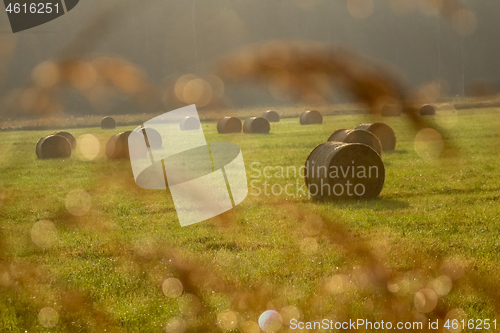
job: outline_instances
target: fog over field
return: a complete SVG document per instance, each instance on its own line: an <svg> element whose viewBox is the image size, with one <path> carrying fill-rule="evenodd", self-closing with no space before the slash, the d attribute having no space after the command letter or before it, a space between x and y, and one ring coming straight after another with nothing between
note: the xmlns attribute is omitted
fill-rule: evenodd
<svg viewBox="0 0 500 333"><path fill-rule="evenodd" d="M92 34L78 41L79 54L88 53L83 58L101 54L116 54L141 67L154 82L161 82L173 76L191 73L202 75L213 70L214 59L246 44L269 40L311 40L323 42L333 46L346 46L363 54L380 60L397 68L405 79L415 87L440 78L446 82L451 95L467 94L469 85L479 81L491 83L496 94L500 70L500 45L498 36L500 29L500 2L496 0L462 1L470 11L461 17L449 18L439 14L425 0L405 1L375 0L373 8L354 8L345 1L319 0L202 0L179 1L163 0L137 1L111 0L82 0L74 10L51 22L29 30L15 34L17 48L8 68L8 76L0 88L2 93L26 83L33 68L42 61L53 58L86 26L97 21L102 13L114 7L114 14L105 17L110 24L101 27ZM269 93L262 91L258 102L241 92L236 92L236 98L244 105L254 105L273 100ZM0 29L2 38L12 38L6 14L0 16Z"/></svg>

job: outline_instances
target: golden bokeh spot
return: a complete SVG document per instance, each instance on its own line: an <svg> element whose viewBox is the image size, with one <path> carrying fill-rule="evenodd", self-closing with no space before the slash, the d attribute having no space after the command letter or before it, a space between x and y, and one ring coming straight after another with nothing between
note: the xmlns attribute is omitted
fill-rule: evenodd
<svg viewBox="0 0 500 333"><path fill-rule="evenodd" d="M202 304L198 297L192 294L185 294L180 297L179 298L179 308L181 313L185 316L192 317L197 315L201 309Z"/></svg>
<svg viewBox="0 0 500 333"><path fill-rule="evenodd" d="M397 286L398 284L399 291L401 294L412 295L421 288L421 286L418 275L416 275L414 271L410 271L403 277L397 281Z"/></svg>
<svg viewBox="0 0 500 333"><path fill-rule="evenodd" d="M179 101L185 102L184 97L184 89L187 83L198 78L196 75L191 74L187 74L182 76L176 81L174 88L175 95Z"/></svg>
<svg viewBox="0 0 500 333"><path fill-rule="evenodd" d="M90 134L84 134L79 136L77 140L77 145L78 149L82 156L86 160L94 160L100 155L101 151L101 145L98 139L94 135Z"/></svg>
<svg viewBox="0 0 500 333"><path fill-rule="evenodd" d="M176 298L183 294L183 285L181 281L175 278L168 278L163 282L162 287L163 292L167 297L172 298Z"/></svg>
<svg viewBox="0 0 500 333"><path fill-rule="evenodd" d="M223 98L225 90L225 85L224 83L218 76L214 75L210 75L206 77L206 80L211 87L212 91L212 97L219 100Z"/></svg>
<svg viewBox="0 0 500 333"><path fill-rule="evenodd" d="M440 133L433 129L425 128L420 131L416 136L414 142L414 148L417 153L421 157L426 160L433 160L438 158L441 154L444 148L444 142L442 137Z"/></svg>
<svg viewBox="0 0 500 333"><path fill-rule="evenodd" d="M190 99L190 96L197 96L194 102L198 105L202 106L207 104L211 100L212 96L212 89L210 85L205 80L201 79L197 79L191 81L186 85L184 93L185 99L188 100Z"/></svg>
<svg viewBox="0 0 500 333"><path fill-rule="evenodd" d="M252 76L256 69L256 59L252 53L256 51L254 47L248 46L243 50L234 55L230 58L225 61L223 66L221 70L224 78L225 77L232 79L241 79L247 76Z"/></svg>
<svg viewBox="0 0 500 333"><path fill-rule="evenodd" d="M90 195L85 191L80 189L71 190L67 195L65 199L65 205L68 212L73 215L79 217L86 215L90 211L92 204L92 200Z"/></svg>
<svg viewBox="0 0 500 333"><path fill-rule="evenodd" d="M56 310L51 307L44 307L39 311L38 315L38 319L40 323L43 327L50 328L55 327L57 324L59 320L59 316Z"/></svg>
<svg viewBox="0 0 500 333"><path fill-rule="evenodd" d="M60 72L58 67L56 63L49 61L45 61L36 66L32 73L32 77L33 83L37 86L41 88L48 89L53 87L59 83L60 79Z"/></svg>
<svg viewBox="0 0 500 333"><path fill-rule="evenodd" d="M259 325L254 321L250 321L250 320L242 323L240 327L240 332L243 333L261 333Z"/></svg>
<svg viewBox="0 0 500 333"><path fill-rule="evenodd" d="M288 326L290 325L290 321L293 319L299 320L301 318L301 314L300 310L297 307L293 306L286 306L281 309L280 313L283 323L284 324Z"/></svg>
<svg viewBox="0 0 500 333"><path fill-rule="evenodd" d="M443 262L441 269L442 272L453 280L457 280L463 277L465 273L466 267L466 262L463 260L455 258L451 259L448 259Z"/></svg>
<svg viewBox="0 0 500 333"><path fill-rule="evenodd" d="M135 95L143 91L148 85L146 78L142 71L131 64L120 59L102 57L94 60L92 63L99 73L101 73L108 82L117 89L122 92L129 95Z"/></svg>
<svg viewBox="0 0 500 333"><path fill-rule="evenodd" d="M179 317L174 317L169 320L166 325L164 329L165 333L183 333L185 332L187 328L187 324L185 320L183 318Z"/></svg>
<svg viewBox="0 0 500 333"><path fill-rule="evenodd" d="M461 309L456 308L458 309L453 309L451 310L447 313L444 322L449 321L449 323L455 322L459 324L455 326L455 325L450 324L450 328L446 328L444 332L455 333L460 333L462 332L462 328L461 321L467 322L467 314Z"/></svg>
<svg viewBox="0 0 500 333"><path fill-rule="evenodd" d="M196 104L196 106L201 107L206 106L212 99L212 89L209 83L202 79L199 78L188 81L184 87L183 94L183 101L188 105L192 104Z"/></svg>
<svg viewBox="0 0 500 333"><path fill-rule="evenodd" d="M223 81L218 77L214 75L207 77L207 80L202 79L192 74L187 74L180 77L176 82L174 86L174 93L178 100L189 105L194 104L198 107L202 107L207 105L214 99L221 99L223 96L225 88ZM168 89L165 93L168 94Z"/></svg>
<svg viewBox="0 0 500 333"><path fill-rule="evenodd" d="M401 288L398 283L394 282L388 282L387 285L387 289L392 293L396 293L400 291L401 289Z"/></svg>
<svg viewBox="0 0 500 333"><path fill-rule="evenodd" d="M346 275L342 274L337 274L327 278L325 286L326 287L326 291L333 294L339 294L343 293L346 289L349 283L349 279Z"/></svg>
<svg viewBox="0 0 500 333"><path fill-rule="evenodd" d="M46 220L42 220L35 223L32 227L30 233L33 243L42 248L48 248L54 245L57 241L57 230L54 224L50 221Z"/></svg>
<svg viewBox="0 0 500 333"><path fill-rule="evenodd" d="M272 333L276 332L280 330L282 326L282 319L280 315L277 311L272 310L268 310L264 312L263 312L259 318L258 322L260 329L266 333Z"/></svg>
<svg viewBox="0 0 500 333"><path fill-rule="evenodd" d="M96 83L98 76L94 66L90 63L83 61L76 61L71 63L64 66L65 68L64 73L67 80L72 86L81 91L84 91L90 89Z"/></svg>
<svg viewBox="0 0 500 333"><path fill-rule="evenodd" d="M433 311L437 305L438 297L434 290L426 288L421 290L416 293L414 299L414 303L416 310L422 313L427 313Z"/></svg>
<svg viewBox="0 0 500 333"><path fill-rule="evenodd" d="M238 319L237 314L233 311L227 310L217 314L217 326L223 330L226 331L234 330L238 325Z"/></svg>
<svg viewBox="0 0 500 333"><path fill-rule="evenodd" d="M451 291L452 287L452 282L451 278L446 275L442 275L432 281L429 285L429 288L433 289L435 291L437 295L441 296L445 296Z"/></svg>

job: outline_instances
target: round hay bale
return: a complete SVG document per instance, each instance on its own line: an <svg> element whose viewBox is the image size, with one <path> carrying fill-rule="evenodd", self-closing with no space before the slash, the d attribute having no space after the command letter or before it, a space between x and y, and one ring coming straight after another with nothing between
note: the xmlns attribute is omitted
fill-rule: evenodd
<svg viewBox="0 0 500 333"><path fill-rule="evenodd" d="M217 124L217 129L218 133L222 134L231 133L240 133L242 130L242 123L240 119L236 117L231 117L227 116L220 119Z"/></svg>
<svg viewBox="0 0 500 333"><path fill-rule="evenodd" d="M309 155L306 161L305 168L305 182L311 196L316 199L338 200L339 199L367 199L375 197L379 195L383 187L385 178L385 168L379 154L366 145L355 143L327 142L316 147Z"/></svg>
<svg viewBox="0 0 500 333"><path fill-rule="evenodd" d="M375 135L380 141L383 151L394 151L396 146L396 137L392 128L388 125L384 123L371 123L367 124L361 124L355 128L368 131Z"/></svg>
<svg viewBox="0 0 500 333"><path fill-rule="evenodd" d="M401 108L399 105L393 104L386 104L388 105L383 105L381 109L381 116L384 117L397 117L401 116L402 113Z"/></svg>
<svg viewBox="0 0 500 333"><path fill-rule="evenodd" d="M426 105L421 106L419 110L421 116L432 116L436 114L436 108L432 105L428 104L424 104Z"/></svg>
<svg viewBox="0 0 500 333"><path fill-rule="evenodd" d="M151 148L152 149L157 149L162 147L162 138L159 132L152 128L148 127L142 127L141 129L137 129L136 131L142 133L146 142L147 147Z"/></svg>
<svg viewBox="0 0 500 333"><path fill-rule="evenodd" d="M268 120L264 118L260 117L252 117L247 119L246 119L243 125L243 129L244 133L269 134L270 130L270 124Z"/></svg>
<svg viewBox="0 0 500 333"><path fill-rule="evenodd" d="M57 135L65 137L70 143L72 149L76 149L77 142L74 136L68 132L62 131L58 131L52 134L53 135Z"/></svg>
<svg viewBox="0 0 500 333"><path fill-rule="evenodd" d="M300 123L301 125L318 124L322 124L323 120L322 116L318 111L314 110L309 110L311 111L305 111L301 113L300 118Z"/></svg>
<svg viewBox="0 0 500 333"><path fill-rule="evenodd" d="M110 159L126 159L130 157L129 153L128 144L128 138L131 132L130 130L125 132L119 133L112 136L108 141L106 145L106 150L105 148L106 156Z"/></svg>
<svg viewBox="0 0 500 333"><path fill-rule="evenodd" d="M345 129L338 129L331 134L327 141L331 141L331 142L335 141L340 142L345 142L343 141L349 132L351 130Z"/></svg>
<svg viewBox="0 0 500 333"><path fill-rule="evenodd" d="M201 126L200 122L197 118L193 117L186 117L182 119L180 123L180 129L184 131L189 130L196 130L200 128Z"/></svg>
<svg viewBox="0 0 500 333"><path fill-rule="evenodd" d="M36 154L39 159L67 158L71 157L71 152L72 148L70 143L65 137L57 135L50 135L40 139L36 146Z"/></svg>
<svg viewBox="0 0 500 333"><path fill-rule="evenodd" d="M382 146L379 139L372 133L365 130L358 129L354 130L341 129L336 131L329 137L327 141L335 141L347 143L359 143L367 145L373 149L380 155L382 152Z"/></svg>
<svg viewBox="0 0 500 333"><path fill-rule="evenodd" d="M272 110L267 110L269 111L265 111L261 116L261 117L265 118L270 122L279 122L280 120L280 116L276 111Z"/></svg>
<svg viewBox="0 0 500 333"><path fill-rule="evenodd" d="M116 127L116 123L114 119L112 117L106 116L108 117L104 117L101 121L101 128L104 129L113 129Z"/></svg>

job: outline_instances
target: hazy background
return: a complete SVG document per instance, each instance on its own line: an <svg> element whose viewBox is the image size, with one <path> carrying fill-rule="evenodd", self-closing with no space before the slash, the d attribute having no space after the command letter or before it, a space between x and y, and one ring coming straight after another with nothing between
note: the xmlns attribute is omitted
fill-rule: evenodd
<svg viewBox="0 0 500 333"><path fill-rule="evenodd" d="M30 73L39 62L56 57L65 45L71 41L78 32L98 18L101 12L116 6L121 13L110 18L109 29L100 29L94 33L96 44L90 39L79 40L78 44L88 53L83 58L103 54L118 55L141 67L154 82L166 82L180 75L191 73L202 75L214 70L213 62L217 57L246 44L268 40L312 40L324 42L334 46L343 45L397 67L406 80L415 87L442 78L447 84L451 95L467 94L467 86L479 80L491 83L494 90L500 80L500 4L499 0L463 1L474 14L477 22L471 31L461 33L447 20L433 11L426 0L375 0L373 12L354 12L344 0L191 0L187 1L159 0L126 1L122 0L82 0L75 9L58 19L30 30L12 35L6 13L0 14L0 38L16 38L17 49L8 67L6 77L0 88L2 94L11 89L25 85L29 81ZM239 104L246 106L278 103L264 90L247 92L243 86L228 91ZM75 98L68 107L70 113L88 113L85 101Z"/></svg>

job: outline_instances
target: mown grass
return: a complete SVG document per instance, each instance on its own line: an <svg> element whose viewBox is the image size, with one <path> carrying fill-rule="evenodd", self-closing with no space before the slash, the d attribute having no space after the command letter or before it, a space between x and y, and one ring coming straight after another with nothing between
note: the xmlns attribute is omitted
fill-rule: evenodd
<svg viewBox="0 0 500 333"><path fill-rule="evenodd" d="M302 166L309 152L338 128L352 128L361 123L383 120L393 127L398 138L397 151L382 155L386 168L385 186L378 199L360 202L313 202L303 193L296 196L257 195L252 187L246 200L225 216L182 228L178 222L169 191L149 191L137 188L132 178L129 161L108 161L103 154L93 161L85 160L77 150L69 160L37 160L34 147L38 139L52 131L16 131L0 133L0 209L2 250L0 272L0 332L31 332L100 331L156 332L164 329L171 318L183 317L191 331L217 331L217 314L227 309L235 311L231 293L225 293L207 282L198 291L184 287L202 301L202 307L196 315L185 310L186 296L171 300L162 293L162 283L167 278L179 274L168 257L157 253L180 253L186 264L202 265L218 277L220 285L234 285L242 289L260 288L266 291L266 308L278 310L289 304L299 308L305 320L317 319L318 314L354 318L385 318L377 309L377 302L385 302L381 286L367 290L354 276L364 264L362 255L353 255L346 249L327 240L320 228L315 230L314 218L322 216L339 223L348 230L349 242L359 242L390 271L389 281L411 281L411 286L399 292L405 312L415 313L414 293L445 272L448 263L486 280L473 286L474 279L454 278L452 292L440 298L436 310L460 308L471 318L495 318L497 312L491 288L498 279L500 266L500 170L499 159L500 115L498 109L460 110L457 124L449 133L458 150L458 155L436 160L423 160L414 150L415 134L404 118L375 118L364 115L342 115L325 117L324 125L299 126L297 118L288 118L273 124L270 135L217 134L215 122L202 123L207 141L225 141L237 143L242 149L249 180L265 181L254 169L266 166ZM33 226L39 220L50 220L57 227L57 240L47 248L39 248L29 236ZM64 202L74 189L82 189L90 195L92 207L84 216L70 215ZM351 287L340 294L320 295L326 278L339 273L352 277ZM112 134L136 127L129 126L110 131L94 127L70 130L75 137L89 133L99 138L101 149ZM59 323L53 328L43 328L36 316L42 307L53 307L59 314ZM258 319L262 306L239 311L240 321ZM269 184L295 184L295 177L267 178ZM314 302L324 296L323 305Z"/></svg>

